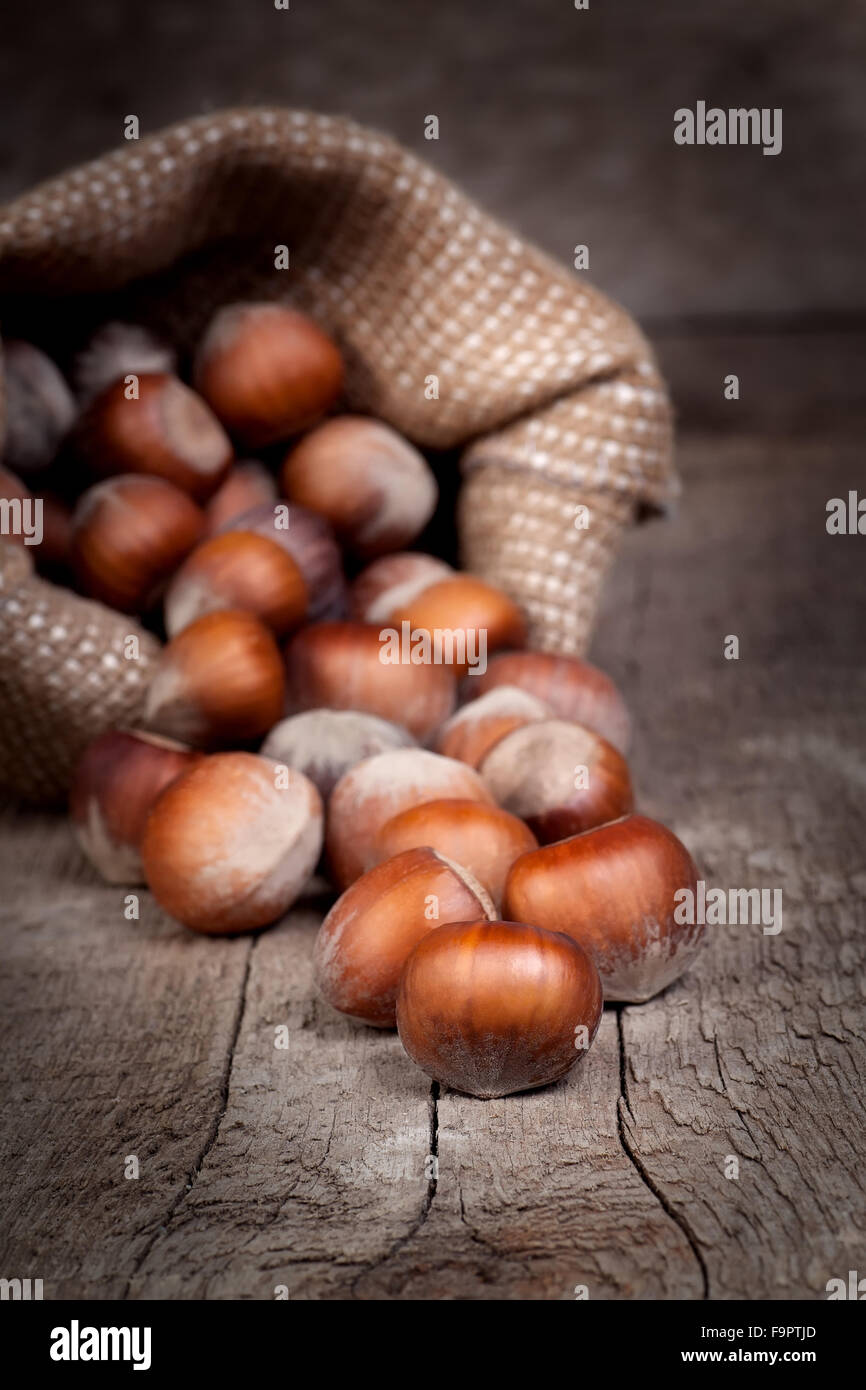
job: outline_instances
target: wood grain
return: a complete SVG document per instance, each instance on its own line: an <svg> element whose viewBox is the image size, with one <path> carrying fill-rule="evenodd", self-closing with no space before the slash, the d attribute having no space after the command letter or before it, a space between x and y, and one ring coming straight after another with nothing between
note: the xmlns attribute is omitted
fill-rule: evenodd
<svg viewBox="0 0 866 1390"><path fill-rule="evenodd" d="M2 1267L44 1280L46 1297L120 1298L155 1229L180 1198L208 1151L222 1104L250 942L241 940L214 942L210 952L160 913L143 892L139 922L124 920L124 891L103 886L82 859L64 822L31 814L5 823L2 843L2 1121L0 1125L0 1170L6 1194L0 1241ZM127 1156L139 1158L140 1179L124 1177Z"/></svg>
<svg viewBox="0 0 866 1390"><path fill-rule="evenodd" d="M862 644L866 621L860 536L827 536L825 502L856 485L859 447L737 437L725 442L685 437L682 456L690 486L685 516L669 531L667 547L642 555L631 626L613 621L617 595L611 593L599 654L613 666L629 662L633 707L640 711L636 776L646 804L682 834L712 886L781 888L784 927L776 936L746 925L709 928L707 948L691 975L655 1002L621 1013L626 1071L623 1135L663 1202L683 1220L701 1251L711 1297L822 1297L827 1280L861 1264L866 1221L863 1009L866 769L863 711L866 686ZM740 637L740 660L723 660L724 637ZM726 1156L739 1157L740 1179L725 1177Z"/></svg>
<svg viewBox="0 0 866 1390"><path fill-rule="evenodd" d="M293 1299L571 1299L582 1284L592 1298L822 1298L826 1281L861 1265L866 1225L863 1168L864 799L865 795L862 538L826 535L825 500L855 486L862 465L859 444L730 434L727 438L685 435L680 451L687 492L678 518L631 535L607 595L595 654L621 682L636 716L635 773L642 805L683 835L712 886L782 888L784 929L773 937L752 926L717 926L689 974L649 1005L608 1009L595 1048L564 1085L488 1103L442 1093L408 1062L395 1036L355 1027L313 999L308 957L318 914L306 906L254 940L203 940L171 925L142 894L142 921L124 921L121 894L94 881L60 820L7 813L0 848L3 902L0 1176L6 1197L0 1244L3 1275L44 1278L47 1296L273 1299L283 1287ZM739 635L740 660L724 660L724 638ZM126 1155L139 1155L141 1178L124 1178ZM724 1176L729 1155L739 1159L739 1178ZM285 1025L288 1047L273 1045Z"/></svg>

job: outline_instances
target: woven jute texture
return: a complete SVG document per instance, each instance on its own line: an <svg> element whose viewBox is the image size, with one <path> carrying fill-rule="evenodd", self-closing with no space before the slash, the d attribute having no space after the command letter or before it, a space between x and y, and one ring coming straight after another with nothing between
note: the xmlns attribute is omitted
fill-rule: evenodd
<svg viewBox="0 0 866 1390"><path fill-rule="evenodd" d="M140 714L159 643L132 619L48 583L34 575L28 552L10 541L0 542L0 786L28 800L49 803L57 801L66 791L77 756L87 743L106 728L134 724Z"/></svg>
<svg viewBox="0 0 866 1390"><path fill-rule="evenodd" d="M629 317L572 271L556 263L482 211L436 172L386 137L340 118L280 109L240 109L188 121L73 170L0 210L0 310L12 304L17 332L31 311L45 341L93 315L149 323L187 354L217 305L243 298L279 298L307 311L339 341L347 362L346 407L385 419L423 447L461 451L464 479L457 515L462 565L501 585L527 609L533 647L578 654L588 642L599 589L623 527L638 510L664 508L675 495L669 401L648 345ZM49 697L45 670L26 643L11 643L8 613L3 637L4 701L10 704L18 681L30 707L45 698L46 713L17 728L17 744L35 751L34 721L67 722L61 698ZM3 713L0 778L20 786L20 757L7 746L14 721ZM26 603L80 604L35 581L19 597L18 621L27 623ZM104 725L109 701L108 686L91 707ZM84 663L82 685L99 669L100 652ZM288 248L289 269L276 269L278 247ZM64 698L81 702L67 679Z"/></svg>

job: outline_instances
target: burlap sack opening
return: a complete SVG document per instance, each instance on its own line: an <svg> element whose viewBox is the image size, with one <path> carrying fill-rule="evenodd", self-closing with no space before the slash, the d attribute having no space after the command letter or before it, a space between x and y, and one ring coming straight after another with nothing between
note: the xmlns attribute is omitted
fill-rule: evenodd
<svg viewBox="0 0 866 1390"><path fill-rule="evenodd" d="M500 585L525 606L535 647L578 655L587 645L600 587L624 525L641 509L664 508L675 495L669 401L648 345L626 313L478 208L437 173L387 138L343 119L287 110L249 108L191 120L58 177L0 211L0 325L59 352L104 317L146 321L188 353L215 306L239 298L282 298L309 312L339 341L347 361L346 407L383 417L423 447L462 450L463 481L456 517L463 565ZM61 796L77 753L102 727L136 719L157 644L132 621L35 578L15 547L0 545L0 784L32 800ZM142 657L137 665L118 656L118 646L131 633L140 636ZM274 268L278 246L289 248L289 270Z"/></svg>

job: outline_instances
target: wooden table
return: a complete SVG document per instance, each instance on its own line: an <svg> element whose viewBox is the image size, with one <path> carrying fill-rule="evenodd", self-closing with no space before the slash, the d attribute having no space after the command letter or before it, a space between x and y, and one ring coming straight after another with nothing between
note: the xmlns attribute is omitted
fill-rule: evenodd
<svg viewBox="0 0 866 1390"><path fill-rule="evenodd" d="M863 482L862 433L821 419L809 430L784 430L784 412L730 404L711 436L686 427L679 443L685 495L676 519L633 532L609 586L593 655L620 681L637 719L634 766L642 807L683 836L711 886L783 890L783 931L773 936L752 925L715 926L690 973L650 1004L607 1008L595 1048L565 1084L489 1103L441 1092L404 1057L398 1038L348 1023L313 998L309 952L319 916L309 905L254 939L203 940L170 923L143 892L139 922L125 920L123 892L98 883L59 818L7 814L0 847L3 913L0 1179L4 1195L0 1273L44 1279L45 1297L271 1299L282 1288L293 1298L572 1299L580 1285L594 1298L823 1298L828 1279L866 1270L864 1182L864 900L866 896L863 537L826 534L826 501ZM786 395L792 406L809 387L810 343L797 349L804 379ZM739 637L739 660L724 659L725 638ZM274 1046L284 1024L289 1046Z"/></svg>

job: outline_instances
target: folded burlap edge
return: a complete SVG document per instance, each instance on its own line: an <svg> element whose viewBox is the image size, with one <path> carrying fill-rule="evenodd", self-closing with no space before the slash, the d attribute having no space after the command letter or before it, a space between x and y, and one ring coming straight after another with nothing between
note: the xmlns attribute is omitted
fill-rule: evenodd
<svg viewBox="0 0 866 1390"><path fill-rule="evenodd" d="M135 620L47 582L34 573L29 555L21 545L0 539L0 786L25 800L46 804L56 803L64 796L78 755L91 740L107 728L134 725L140 716L160 643Z"/></svg>

